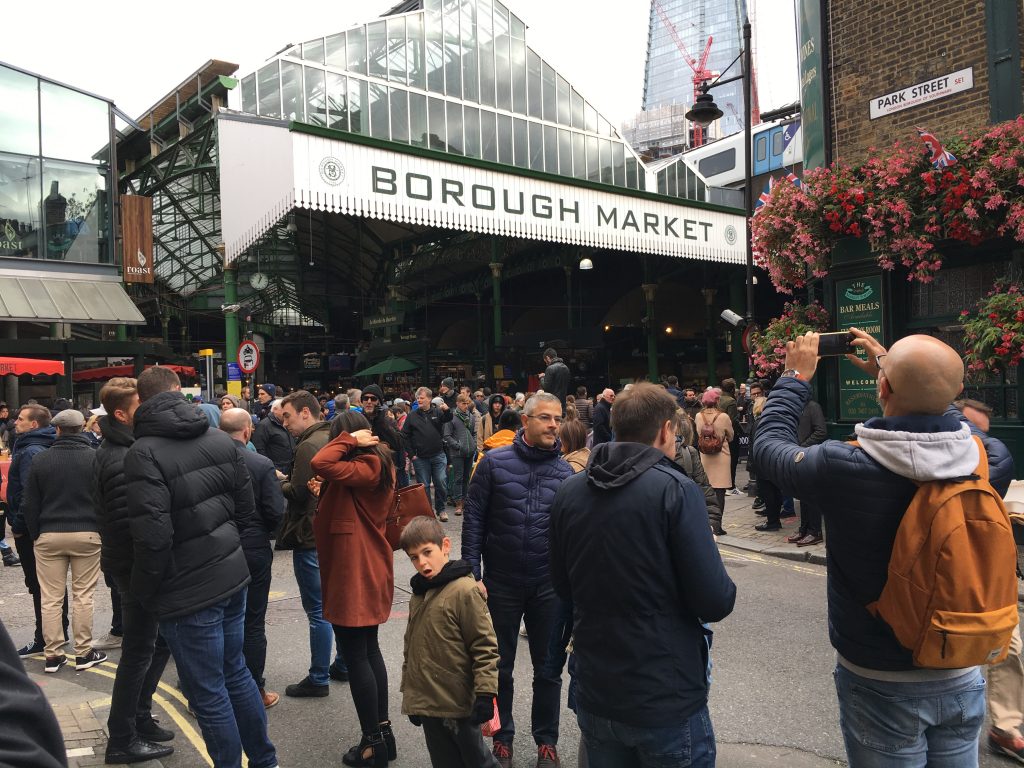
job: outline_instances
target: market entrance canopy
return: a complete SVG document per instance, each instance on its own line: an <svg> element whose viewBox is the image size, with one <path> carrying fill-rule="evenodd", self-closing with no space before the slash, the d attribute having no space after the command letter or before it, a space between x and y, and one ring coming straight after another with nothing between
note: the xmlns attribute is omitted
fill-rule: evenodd
<svg viewBox="0 0 1024 768"><path fill-rule="evenodd" d="M0 375L65 375L64 363L60 361L12 357L0 357Z"/></svg>
<svg viewBox="0 0 1024 768"><path fill-rule="evenodd" d="M228 262L237 258L294 207L372 219L617 250L739 264L745 263L745 218L734 209L584 181L374 139L318 127L221 113L218 119L221 179L222 227Z"/></svg>
<svg viewBox="0 0 1024 768"><path fill-rule="evenodd" d="M387 374L404 372L419 369L421 366L406 359L401 357L389 357L389 358L354 374L356 377L373 376Z"/></svg>
<svg viewBox="0 0 1024 768"><path fill-rule="evenodd" d="M116 377L134 377L134 368L132 365L112 366L75 371L72 375L72 381L77 382L106 381ZM168 365L162 366L180 375L193 378L197 375L195 368L189 366ZM145 368L150 368L154 365L146 365Z"/></svg>

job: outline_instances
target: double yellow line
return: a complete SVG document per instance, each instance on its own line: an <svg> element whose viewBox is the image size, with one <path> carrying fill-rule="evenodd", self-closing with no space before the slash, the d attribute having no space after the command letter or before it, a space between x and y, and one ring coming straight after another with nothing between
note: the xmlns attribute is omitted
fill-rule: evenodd
<svg viewBox="0 0 1024 768"><path fill-rule="evenodd" d="M726 545L718 548L723 559L730 559L757 563L823 577L827 575L824 567L811 565L778 557L766 557L759 554L731 548Z"/></svg>

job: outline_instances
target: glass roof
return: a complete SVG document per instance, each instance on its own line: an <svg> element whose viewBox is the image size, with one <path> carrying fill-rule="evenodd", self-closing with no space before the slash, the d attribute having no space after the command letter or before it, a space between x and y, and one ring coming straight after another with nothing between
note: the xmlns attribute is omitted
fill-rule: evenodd
<svg viewBox="0 0 1024 768"><path fill-rule="evenodd" d="M289 48L241 81L240 96L242 112L298 121L387 140L620 187L645 189L646 173L636 154L607 119L526 42L527 25L498 0L425 0L416 8Z"/></svg>

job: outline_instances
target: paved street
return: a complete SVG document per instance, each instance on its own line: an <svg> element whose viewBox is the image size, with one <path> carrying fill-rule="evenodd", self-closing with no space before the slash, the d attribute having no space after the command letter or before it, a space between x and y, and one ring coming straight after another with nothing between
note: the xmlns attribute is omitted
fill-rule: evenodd
<svg viewBox="0 0 1024 768"><path fill-rule="evenodd" d="M721 542L722 555L739 589L736 611L715 629L713 685L711 707L719 743L720 767L763 766L815 768L845 764L831 675L834 655L825 635L825 568L815 563L788 560L724 545L735 537L732 530ZM271 734L284 767L338 765L341 752L358 740L358 727L346 684L334 683L328 699L299 700L284 698L269 714ZM43 675L41 658L27 660L26 668L47 693L61 720L69 749L77 750L71 765L102 764L103 733L118 652L113 651L109 663L78 674L68 667L56 675ZM268 616L269 653L267 675L270 689L281 691L304 676L309 659L306 628L288 553L278 552L275 559L272 601ZM392 618L382 629L382 644L391 677L392 713L399 746L396 768L421 768L428 765L420 732L400 715L399 682L411 567L402 555L396 559L396 595ZM200 768L208 765L196 722L186 713L172 664L165 675L156 710L162 721L177 732L176 753L162 763L169 768ZM32 623L31 604L17 567L0 570L0 614L18 645L29 639ZM530 660L523 640L517 670L517 766L533 766L536 754L528 733ZM575 766L579 734L571 712L564 710L559 748L565 766ZM729 497L725 521L740 528L751 514L747 497ZM104 634L110 617L109 594L97 593L96 635ZM453 515L448 527L458 553L460 520ZM1000 759L984 754L982 766L1009 765Z"/></svg>

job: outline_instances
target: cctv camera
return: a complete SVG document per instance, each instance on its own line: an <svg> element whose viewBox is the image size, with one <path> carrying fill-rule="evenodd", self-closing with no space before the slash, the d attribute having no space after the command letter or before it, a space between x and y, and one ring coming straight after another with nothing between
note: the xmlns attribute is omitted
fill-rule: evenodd
<svg viewBox="0 0 1024 768"><path fill-rule="evenodd" d="M225 313L233 313L237 312L241 309L242 305L237 303L232 304L221 304L221 311Z"/></svg>
<svg viewBox="0 0 1024 768"><path fill-rule="evenodd" d="M736 328L742 328L746 326L746 322L745 318L730 309L726 309L720 314L721 319Z"/></svg>

